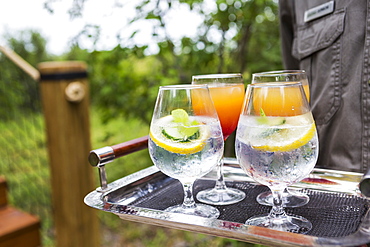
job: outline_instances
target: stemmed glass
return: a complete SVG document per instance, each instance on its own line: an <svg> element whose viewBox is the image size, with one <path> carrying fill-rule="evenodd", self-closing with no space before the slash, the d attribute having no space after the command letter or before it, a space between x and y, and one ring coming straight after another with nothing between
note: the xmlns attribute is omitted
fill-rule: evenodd
<svg viewBox="0 0 370 247"><path fill-rule="evenodd" d="M252 84L256 83L267 82L301 82L307 98L308 102L310 102L310 94L308 80L306 72L303 70L282 70L278 71L274 71L262 72L256 73L252 75ZM283 195L283 203L285 207L299 207L304 205L309 202L309 197L307 194L293 190L289 188L285 188ZM273 199L271 191L267 191L258 195L256 199L259 204L265 205L272 206L273 202Z"/></svg>
<svg viewBox="0 0 370 247"><path fill-rule="evenodd" d="M283 192L286 187L298 182L307 176L314 168L318 155L318 141L316 127L301 83L261 83L248 85L242 113L237 127L235 147L237 158L242 169L257 182L269 187L273 195L273 204L272 209L268 215L255 216L247 220L245 224L270 228L278 230L300 233L305 233L312 228L312 224L306 219L300 216L294 216L286 214L283 203Z"/></svg>
<svg viewBox="0 0 370 247"><path fill-rule="evenodd" d="M220 74L198 75L192 77L192 84L207 84L221 124L224 140L225 141L233 133L236 128L239 118L243 102L245 91L243 79L242 75L238 73L234 74ZM214 188L201 191L197 194L196 198L201 202L214 205L226 205L236 203L244 199L246 194L242 191L234 188L228 188L225 183L222 169L223 165L223 159L217 165L217 180Z"/></svg>
<svg viewBox="0 0 370 247"><path fill-rule="evenodd" d="M224 146L221 129L218 117L209 93L208 85L172 85L174 86L160 86L150 127L148 146L150 156L154 164L164 173L169 176L179 180L183 186L184 192L184 199L182 204L169 207L165 211L170 212L187 214L200 216L208 218L218 218L219 212L215 207L198 203L195 203L193 196L193 184L195 180L203 176L212 170L222 157Z"/></svg>

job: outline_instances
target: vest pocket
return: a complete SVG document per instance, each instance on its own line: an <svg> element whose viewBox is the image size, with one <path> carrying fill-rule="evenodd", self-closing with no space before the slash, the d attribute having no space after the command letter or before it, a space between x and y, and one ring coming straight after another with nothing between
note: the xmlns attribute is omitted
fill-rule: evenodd
<svg viewBox="0 0 370 247"><path fill-rule="evenodd" d="M300 67L307 72L309 79L312 111L317 125L322 125L328 123L340 107L341 103L342 84L340 79L341 69L341 40L340 38L344 31L345 14L345 10L343 9L332 14L307 23L303 23L297 27L297 34L293 42L293 46L292 55L300 61Z"/></svg>
<svg viewBox="0 0 370 247"><path fill-rule="evenodd" d="M341 10L336 12L331 15L321 18L319 20L310 22L302 25L298 26L297 35L293 42L293 56L298 59L302 59L312 54L328 47L333 44L336 39L343 33L344 29L344 25L345 11Z"/></svg>

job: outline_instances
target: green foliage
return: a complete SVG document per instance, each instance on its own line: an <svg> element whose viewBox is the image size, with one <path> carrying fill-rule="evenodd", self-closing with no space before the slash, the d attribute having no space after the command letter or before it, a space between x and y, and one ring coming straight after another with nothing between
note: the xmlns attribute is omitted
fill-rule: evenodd
<svg viewBox="0 0 370 247"><path fill-rule="evenodd" d="M144 121L148 122L151 116L158 86L165 84L172 77L164 77L161 73L163 69L162 64L157 62L153 57L139 58L130 50L126 48L117 47L110 52L93 52L89 58L91 69L91 76L89 77L91 84L92 98L92 102L97 105L103 120L118 118L126 118L135 117ZM177 83L175 78L172 80Z"/></svg>
<svg viewBox="0 0 370 247"><path fill-rule="evenodd" d="M241 72L248 83L251 73L264 71L281 69L278 14L278 8L276 0L216 0L216 8L210 11L202 0L186 1L168 1L158 0L146 1L142 0L137 2L136 15L130 23L147 21L154 25L152 37L158 48L158 54L147 55L147 46L123 46L126 42L118 45L110 51L96 51L89 53L78 49L79 38L75 38L75 44L66 57L77 59L81 57L87 60L90 67L90 75L92 102L96 105L104 121L120 117L134 117L149 122L159 85L191 83L191 76L197 74ZM188 6L189 9L199 14L205 20L198 30L195 38L185 37L178 41L171 39L166 27L166 17L170 10L181 5ZM99 37L98 31L96 37L91 37L92 33L86 32L95 42ZM137 35L138 29L131 33L131 40Z"/></svg>
<svg viewBox="0 0 370 247"><path fill-rule="evenodd" d="M18 67L4 55L0 53L0 62L1 66L0 73L0 119L4 120L8 118L9 116L8 112L21 109L22 111L26 112L30 110L34 112L40 109L39 92L38 83L36 82ZM50 58L45 49L46 45L46 41L38 32L31 30L23 31L12 37L10 33L4 35L7 42L7 46L14 51L35 68L37 64Z"/></svg>

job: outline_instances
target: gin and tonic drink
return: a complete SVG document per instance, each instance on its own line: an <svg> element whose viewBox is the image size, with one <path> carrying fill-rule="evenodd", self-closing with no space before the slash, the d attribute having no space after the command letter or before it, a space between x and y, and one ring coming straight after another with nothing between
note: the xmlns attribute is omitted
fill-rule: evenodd
<svg viewBox="0 0 370 247"><path fill-rule="evenodd" d="M275 82L284 83L301 82L307 98L308 102L310 102L310 93L308 79L306 72L303 70L281 70L279 71L273 71L254 73L252 76L252 84L257 83L265 83L267 82L271 83ZM286 188L283 194L283 203L285 207L299 207L304 205L309 202L309 198L307 194L300 192L290 188ZM257 196L256 200L261 204L271 206L273 203L273 199L271 191L267 191L262 193Z"/></svg>
<svg viewBox="0 0 370 247"><path fill-rule="evenodd" d="M184 200L182 205L176 205L166 209L169 212L188 214L211 218L217 218L220 212L215 208L211 206L203 204L196 204L193 198L193 184L195 180L203 176L212 170L222 157L224 145L222 133L218 117L206 85L178 85L160 87L151 123L148 146L150 156L154 164L164 173L169 176L179 180L182 184L184 189Z"/></svg>
<svg viewBox="0 0 370 247"><path fill-rule="evenodd" d="M273 195L273 206L271 212L267 215L253 217L247 220L246 224L271 228L277 230L304 233L312 229L312 224L304 217L287 215L283 208L283 193L286 187L300 181L310 174L316 163L318 155L318 141L316 127L301 83L261 83L248 85L245 105L238 124L235 147L238 160L240 165L245 172L257 182L269 187Z"/></svg>

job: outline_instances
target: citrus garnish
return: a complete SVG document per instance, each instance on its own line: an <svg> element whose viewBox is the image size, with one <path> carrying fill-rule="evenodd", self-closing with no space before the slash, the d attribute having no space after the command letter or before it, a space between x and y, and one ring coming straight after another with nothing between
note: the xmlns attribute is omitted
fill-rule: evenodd
<svg viewBox="0 0 370 247"><path fill-rule="evenodd" d="M180 138L178 139L182 139L186 140L189 137L191 137L197 133L199 129L199 127L193 125L197 125L199 124L196 120L191 121L186 111L182 109L176 109L171 112L171 114L173 118L173 122L178 123L180 124L176 127L178 133L177 134L179 135L175 135ZM166 133L169 134L171 133Z"/></svg>
<svg viewBox="0 0 370 247"><path fill-rule="evenodd" d="M314 123L311 123L302 125L302 121L306 121L304 115L302 116L298 116L287 118L285 123L280 125L274 126L268 126L260 128L254 128L248 133L249 137L248 136L249 142L253 148L258 150L272 152L285 152L293 150L298 148L308 143L314 136L316 132L316 127Z"/></svg>
<svg viewBox="0 0 370 247"><path fill-rule="evenodd" d="M184 154L192 154L201 151L204 147L209 136L209 126L194 120L191 120L188 115L183 109L177 109L172 111L171 115L158 119L156 123L152 124L150 132L150 137L154 143L168 151L175 153ZM197 126L192 126L195 124Z"/></svg>

